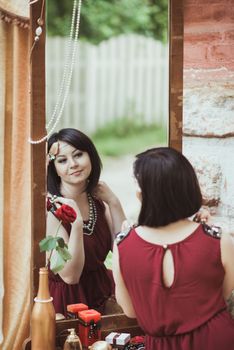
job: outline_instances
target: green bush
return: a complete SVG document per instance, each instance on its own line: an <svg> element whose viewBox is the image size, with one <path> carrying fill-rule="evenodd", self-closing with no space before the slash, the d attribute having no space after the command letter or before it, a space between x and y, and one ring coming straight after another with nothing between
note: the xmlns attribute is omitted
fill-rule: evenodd
<svg viewBox="0 0 234 350"><path fill-rule="evenodd" d="M159 145L165 145L167 141L167 131L164 127L154 124L147 125L136 119L123 118L108 124L103 128L100 129L94 134L91 137L95 144L100 154L106 156L112 156L116 157L122 155L140 152L147 148L152 147Z"/></svg>
<svg viewBox="0 0 234 350"><path fill-rule="evenodd" d="M79 37L84 40L87 40L95 44L121 34L128 33L137 33L149 37L153 37L158 40L167 41L168 23L168 0L87 0L82 3ZM71 17L73 5L73 1L51 0L47 2L47 33L51 36L69 36Z"/></svg>

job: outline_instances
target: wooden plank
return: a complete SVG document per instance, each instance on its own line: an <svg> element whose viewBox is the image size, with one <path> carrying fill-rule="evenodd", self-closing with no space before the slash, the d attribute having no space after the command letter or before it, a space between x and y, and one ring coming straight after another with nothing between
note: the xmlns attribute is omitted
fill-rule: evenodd
<svg viewBox="0 0 234 350"><path fill-rule="evenodd" d="M169 146L174 148L180 151L182 150L182 127L183 115L182 117L183 110L182 106L183 102L183 25L184 27L183 18L183 0L170 0L170 37L169 60Z"/></svg>
<svg viewBox="0 0 234 350"><path fill-rule="evenodd" d="M163 47L161 59L162 71L162 78L163 76L162 83L162 89L163 93L162 98L162 109L160 122L163 126L167 127L169 124L168 118L165 117L169 115L169 87L168 89L169 83L169 49L168 45Z"/></svg>
<svg viewBox="0 0 234 350"><path fill-rule="evenodd" d="M32 250L33 295L37 292L38 286L38 271L40 267L45 265L45 255L39 252L39 242L45 235L45 182L45 142L31 146L31 163L32 179L31 183L32 193ZM36 140L42 138L45 134L45 25L43 25L43 32L35 46L32 52L31 67L31 139ZM40 0L33 4L30 9L30 28L31 46L34 41L35 31L38 26L37 20L40 18L43 0Z"/></svg>
<svg viewBox="0 0 234 350"><path fill-rule="evenodd" d="M126 82L129 78L128 76L126 80L126 73L127 71L125 61L125 55L124 36L122 35L117 38L117 43L118 47L117 52L118 50L117 60L118 58L117 72L118 78L116 82L117 86L116 105L116 115L122 117L124 116L126 108L125 105L126 105L125 101L127 100L128 96L128 90L125 90L126 84ZM127 73L131 74L130 72Z"/></svg>
<svg viewBox="0 0 234 350"><path fill-rule="evenodd" d="M153 121L153 111L151 108L151 97L153 92L152 87L153 80L154 78L152 74L152 63L151 65L153 54L153 47L154 41L150 39L148 39L146 43L146 57L147 63L145 69L145 84L144 95L144 99L143 101L144 105L143 110L144 108L145 114L144 120L147 124L151 124Z"/></svg>
<svg viewBox="0 0 234 350"><path fill-rule="evenodd" d="M153 98L153 104L156 115L156 122L159 124L161 120L162 102L162 82L164 77L162 75L162 69L161 65L162 59L162 46L160 42L156 42L158 43L155 43L154 55L156 63L155 66L155 80L154 87L153 91L155 91L155 95Z"/></svg>
<svg viewBox="0 0 234 350"><path fill-rule="evenodd" d="M108 90L106 91L107 87L107 83L109 78L107 69L104 69L105 65L106 63L107 64L108 50L107 41L106 43L105 41L100 44L99 49L99 59L101 63L105 63L105 64L100 64L99 71L100 72L99 79L99 89L97 90L98 94L97 101L98 101L99 109L98 107L99 113L99 119L98 117L99 125L97 126L104 126L106 121L105 119L106 107L107 103L108 105L108 101L106 98L108 95Z"/></svg>

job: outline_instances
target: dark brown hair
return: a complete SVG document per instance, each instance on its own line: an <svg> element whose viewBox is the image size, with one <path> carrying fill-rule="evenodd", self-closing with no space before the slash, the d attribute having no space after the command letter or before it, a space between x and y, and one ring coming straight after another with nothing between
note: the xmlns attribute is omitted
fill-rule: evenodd
<svg viewBox="0 0 234 350"><path fill-rule="evenodd" d="M159 147L150 149L137 155L134 164L134 173L142 193L142 201L140 213L138 219L138 224L153 227L158 227L166 225L191 216L199 210L202 204L202 197L197 177L193 168L189 161L179 152L174 149L167 147Z"/></svg>

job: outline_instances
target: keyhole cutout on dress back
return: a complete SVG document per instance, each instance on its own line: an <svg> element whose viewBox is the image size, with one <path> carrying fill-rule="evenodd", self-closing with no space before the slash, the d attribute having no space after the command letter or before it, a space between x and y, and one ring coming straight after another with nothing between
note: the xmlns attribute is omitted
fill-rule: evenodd
<svg viewBox="0 0 234 350"><path fill-rule="evenodd" d="M174 281L174 276L175 272L173 255L172 254L171 250L166 247L168 246L164 246L165 251L164 253L162 265L162 277L163 283L165 287L170 288L172 285Z"/></svg>

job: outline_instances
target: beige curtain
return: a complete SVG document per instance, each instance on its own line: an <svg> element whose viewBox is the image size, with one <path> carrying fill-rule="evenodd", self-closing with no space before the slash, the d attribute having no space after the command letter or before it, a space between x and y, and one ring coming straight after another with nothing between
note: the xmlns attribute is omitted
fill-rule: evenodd
<svg viewBox="0 0 234 350"><path fill-rule="evenodd" d="M29 336L30 311L31 251L31 184L30 161L30 146L28 140L30 127L29 104L29 39L28 20L24 18L18 18L14 15L28 16L28 0L0 1L0 123L0 195L1 199L0 210L0 317L0 349L5 350L21 350L24 339Z"/></svg>
<svg viewBox="0 0 234 350"><path fill-rule="evenodd" d="M10 16L17 17L19 17L22 22L23 16L27 23L28 22L29 14L29 0L0 0L0 8L4 11L5 15L7 13L9 13Z"/></svg>

